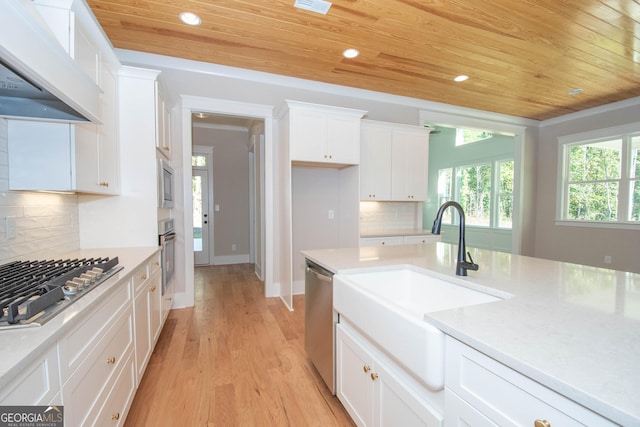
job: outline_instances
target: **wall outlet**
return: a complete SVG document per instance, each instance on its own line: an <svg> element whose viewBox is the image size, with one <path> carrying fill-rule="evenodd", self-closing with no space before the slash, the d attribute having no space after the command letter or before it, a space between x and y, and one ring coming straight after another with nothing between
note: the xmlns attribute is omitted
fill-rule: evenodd
<svg viewBox="0 0 640 427"><path fill-rule="evenodd" d="M611 264L612 260L612 257L608 255L604 256L604 263L607 264Z"/></svg>
<svg viewBox="0 0 640 427"><path fill-rule="evenodd" d="M15 216L7 216L5 220L5 231L6 239L9 240L16 239L17 232L16 227L16 220Z"/></svg>
<svg viewBox="0 0 640 427"><path fill-rule="evenodd" d="M335 218L335 214L334 210L329 210L328 213L328 219L333 219Z"/></svg>
<svg viewBox="0 0 640 427"><path fill-rule="evenodd" d="M236 244L232 244L231 246L231 250L234 251L238 250L237 249L237 245Z"/></svg>

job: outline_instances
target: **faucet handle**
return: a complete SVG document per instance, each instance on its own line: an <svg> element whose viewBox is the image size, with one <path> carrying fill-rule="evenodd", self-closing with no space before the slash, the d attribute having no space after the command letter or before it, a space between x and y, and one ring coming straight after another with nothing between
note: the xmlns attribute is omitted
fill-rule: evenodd
<svg viewBox="0 0 640 427"><path fill-rule="evenodd" d="M477 264L475 264L470 254L470 252L466 252L469 259L469 261L463 260L462 265L462 267L469 270L478 271L479 267Z"/></svg>

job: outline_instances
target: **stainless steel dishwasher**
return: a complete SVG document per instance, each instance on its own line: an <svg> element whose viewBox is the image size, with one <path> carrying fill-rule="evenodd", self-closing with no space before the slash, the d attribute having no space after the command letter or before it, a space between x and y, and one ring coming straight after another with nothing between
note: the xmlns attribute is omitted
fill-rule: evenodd
<svg viewBox="0 0 640 427"><path fill-rule="evenodd" d="M335 394L335 325L339 319L333 308L333 273L306 259L305 288L305 349L310 359L333 394Z"/></svg>

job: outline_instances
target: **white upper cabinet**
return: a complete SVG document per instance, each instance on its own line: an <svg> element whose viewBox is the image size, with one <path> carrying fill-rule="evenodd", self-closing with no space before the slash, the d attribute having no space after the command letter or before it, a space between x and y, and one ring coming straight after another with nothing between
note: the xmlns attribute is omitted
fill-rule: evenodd
<svg viewBox="0 0 640 427"><path fill-rule="evenodd" d="M98 110L101 123L86 123L78 124L16 120L8 120L9 172L9 188L13 190L35 190L72 191L95 194L116 195L120 192L118 124L118 69L120 65L104 38L98 31L97 24L86 15L88 11L79 2L39 0L34 4L55 37L84 73L100 87Z"/></svg>
<svg viewBox="0 0 640 427"><path fill-rule="evenodd" d="M397 201L426 201L427 188L429 129L406 125L362 120L362 127L360 175L360 200Z"/></svg>
<svg viewBox="0 0 640 427"><path fill-rule="evenodd" d="M170 111L164 95L164 91L158 80L156 83L156 124L157 128L156 141L156 149L162 156L168 160L171 160L171 134Z"/></svg>
<svg viewBox="0 0 640 427"><path fill-rule="evenodd" d="M360 186L360 200L391 200L391 174L392 130L389 126L380 126L374 125L367 121L362 121L361 139Z"/></svg>
<svg viewBox="0 0 640 427"><path fill-rule="evenodd" d="M429 134L429 130L417 127L414 129L394 129L393 133L392 150L392 199L399 201L425 201L427 194L428 150Z"/></svg>
<svg viewBox="0 0 640 427"><path fill-rule="evenodd" d="M292 162L324 163L340 165L355 165L360 163L360 123L365 111L290 101L286 101L288 109L290 156Z"/></svg>

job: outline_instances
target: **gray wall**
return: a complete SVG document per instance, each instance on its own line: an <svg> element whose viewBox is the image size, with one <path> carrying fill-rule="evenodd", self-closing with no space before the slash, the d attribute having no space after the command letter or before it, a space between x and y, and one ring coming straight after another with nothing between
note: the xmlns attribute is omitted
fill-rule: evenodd
<svg viewBox="0 0 640 427"><path fill-rule="evenodd" d="M636 122L640 122L640 106L637 105L603 113L582 117L578 113L577 118L560 122L549 121L540 128L537 171L537 201L535 235L535 256L544 258L640 273L639 255L640 251L640 230L574 227L555 224L555 219L557 192L558 137ZM612 256L612 262L609 266L604 264L604 255Z"/></svg>

